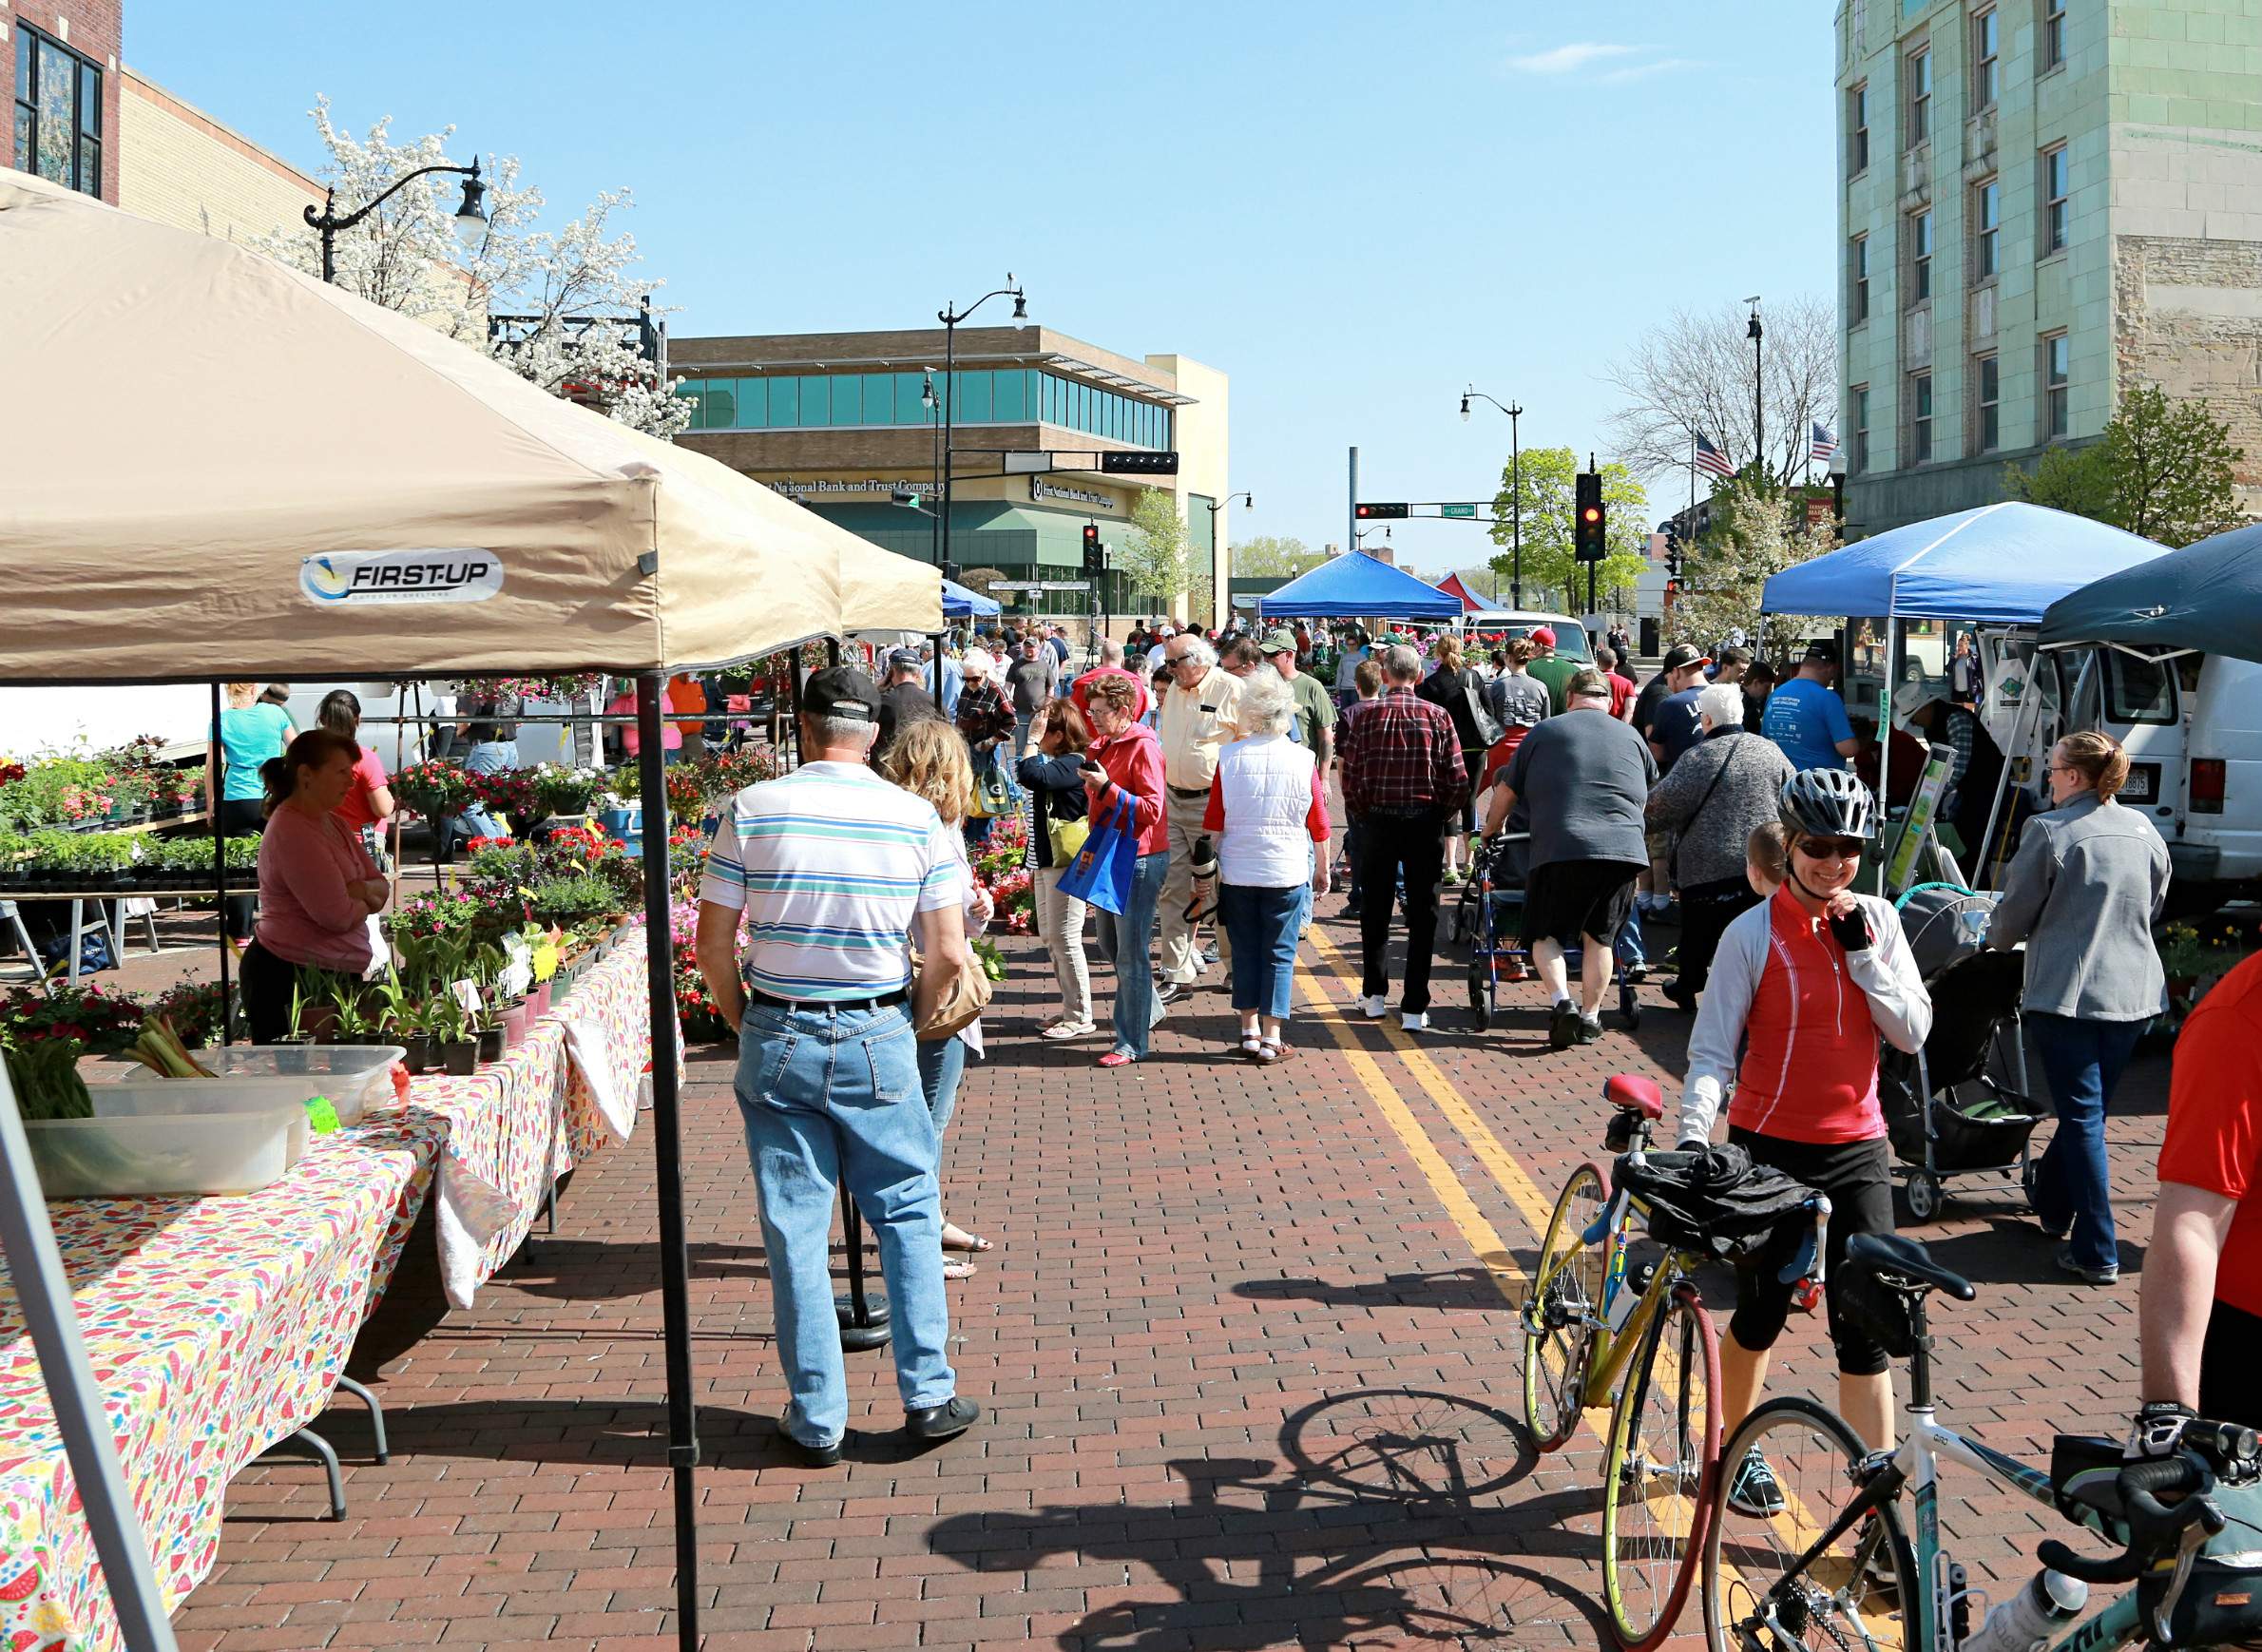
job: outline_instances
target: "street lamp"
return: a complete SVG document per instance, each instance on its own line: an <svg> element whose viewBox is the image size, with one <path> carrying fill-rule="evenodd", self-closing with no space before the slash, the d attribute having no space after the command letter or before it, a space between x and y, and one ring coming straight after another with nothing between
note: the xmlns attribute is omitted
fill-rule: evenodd
<svg viewBox="0 0 2262 1652"><path fill-rule="evenodd" d="M1210 514L1210 548L1213 574L1215 570L1217 539L1217 519L1218 512L1237 498L1254 510L1253 492L1241 490L1214 501L1205 501ZM1221 626L1230 608L1230 593L1213 593L1213 622Z"/></svg>
<svg viewBox="0 0 2262 1652"><path fill-rule="evenodd" d="M948 305L937 315L946 331L946 367L942 389L941 490L940 561L947 566L950 558L951 510L951 478L950 447L954 426L955 391L954 369L954 329L991 298L1006 295L1013 298L1012 320L1026 321L1026 296L1009 271L1006 285L983 296L962 310ZM930 379L928 392L934 391Z"/></svg>
<svg viewBox="0 0 2262 1652"><path fill-rule="evenodd" d="M1752 306L1747 333L1754 348L1754 455L1760 466L1762 475L1767 474L1764 452L1763 389L1763 331L1759 311L1760 296L1753 296L1745 301Z"/></svg>
<svg viewBox="0 0 2262 1652"><path fill-rule="evenodd" d="M1472 384L1465 390L1460 401L1460 414L1465 423L1469 419L1472 399L1483 399L1511 418L1512 469L1511 473L1512 559L1511 603L1515 609L1522 609L1521 559L1520 415L1521 405L1505 405L1486 393L1475 392ZM1497 582L1494 594L1497 601Z"/></svg>
<svg viewBox="0 0 2262 1652"><path fill-rule="evenodd" d="M921 400L929 414L933 433L933 471L935 487L939 494L943 485L943 459L941 415L942 410L931 369L924 370ZM943 514L930 513L930 554L943 577L951 577L945 567L941 538Z"/></svg>
<svg viewBox="0 0 2262 1652"><path fill-rule="evenodd" d="M370 202L342 217L336 214L335 189L326 190L324 209L318 214L310 203L303 210L304 221L320 235L322 279L325 283L335 283L335 237L337 231L355 227L386 200L414 179L433 173L451 173L465 176L460 203L452 221L459 240L469 249L476 249L489 226L484 205L485 185L476 156L470 165L436 163L407 173Z"/></svg>

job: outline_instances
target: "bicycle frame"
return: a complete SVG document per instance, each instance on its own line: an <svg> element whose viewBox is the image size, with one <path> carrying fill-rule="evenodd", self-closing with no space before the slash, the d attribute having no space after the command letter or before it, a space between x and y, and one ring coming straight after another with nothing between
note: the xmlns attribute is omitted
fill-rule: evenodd
<svg viewBox="0 0 2262 1652"><path fill-rule="evenodd" d="M1598 1220L1581 1238L1581 1248L1616 1236L1595 1326L1596 1347L1580 1402L1582 1407L1597 1407L1609 1401L1617 1383L1673 1288L1688 1274L1689 1258L1669 1251L1655 1269L1624 1324L1613 1332L1610 1325L1611 1309L1623 1290L1630 1288L1627 1273L1627 1240L1633 1231L1633 1218L1639 1208L1629 1193L1615 1191Z"/></svg>

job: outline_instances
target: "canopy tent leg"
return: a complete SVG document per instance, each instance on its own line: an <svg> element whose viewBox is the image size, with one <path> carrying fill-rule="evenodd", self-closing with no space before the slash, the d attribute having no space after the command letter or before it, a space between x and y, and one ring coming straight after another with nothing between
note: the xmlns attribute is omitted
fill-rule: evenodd
<svg viewBox="0 0 2262 1652"><path fill-rule="evenodd" d="M146 1542L122 1477L114 1442L80 1334L78 1316L30 1156L11 1084L0 1066L0 1245L34 1349L125 1645L137 1652L177 1652L177 1643L157 1585Z"/></svg>
<svg viewBox="0 0 2262 1652"><path fill-rule="evenodd" d="M931 691L938 711L943 705L943 660L946 639L944 632L930 633L928 640L932 649Z"/></svg>
<svg viewBox="0 0 2262 1652"><path fill-rule="evenodd" d="M227 925L227 888L223 826L222 778L208 754L206 790L210 799L208 826L212 834L217 899L215 912L219 963L220 1044L224 1047L232 1044L232 1028L235 1019L231 1007ZM211 686L211 748L219 746L223 693L220 680L214 680Z"/></svg>
<svg viewBox="0 0 2262 1652"><path fill-rule="evenodd" d="M659 1215L668 1422L668 1459L673 1486L677 1553L678 1637L681 1652L697 1652L700 1645L696 1467L699 1460L688 1308L688 1260L683 1209L679 1096L679 1045L674 996L668 822L661 715L662 674L643 672L636 678L650 1021L654 1144Z"/></svg>

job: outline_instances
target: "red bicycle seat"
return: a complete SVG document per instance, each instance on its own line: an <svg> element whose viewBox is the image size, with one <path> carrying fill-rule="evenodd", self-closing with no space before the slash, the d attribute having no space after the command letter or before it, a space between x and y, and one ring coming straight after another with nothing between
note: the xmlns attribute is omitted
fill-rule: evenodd
<svg viewBox="0 0 2262 1652"><path fill-rule="evenodd" d="M1655 1081L1635 1075L1619 1074L1606 1081L1605 1097L1616 1107L1627 1110L1639 1110L1644 1118L1653 1121L1661 1117L1664 1105L1661 1090Z"/></svg>

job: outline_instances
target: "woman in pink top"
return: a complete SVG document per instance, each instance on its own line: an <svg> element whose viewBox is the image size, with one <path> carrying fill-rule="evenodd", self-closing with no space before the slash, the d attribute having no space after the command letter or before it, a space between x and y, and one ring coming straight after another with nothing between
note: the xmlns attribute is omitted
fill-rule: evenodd
<svg viewBox="0 0 2262 1652"><path fill-rule="evenodd" d="M1152 1027L1159 1018L1148 946L1168 858L1168 828L1164 806L1164 768L1156 733L1135 720L1135 684L1125 677L1107 677L1092 682L1088 690L1089 717L1097 737L1084 757L1083 771L1089 793L1088 819L1096 831L1128 804L1138 849L1131 884L1120 917L1095 906L1099 945L1115 965L1118 984L1112 1047L1098 1060L1101 1066L1117 1067L1138 1061L1149 1051Z"/></svg>
<svg viewBox="0 0 2262 1652"><path fill-rule="evenodd" d="M365 828L379 827L393 815L394 805L386 771L374 746L362 746L352 770L352 780L335 815L342 824L359 835ZM317 709L316 725L356 741L362 707L355 694L341 688L326 695Z"/></svg>
<svg viewBox="0 0 2262 1652"><path fill-rule="evenodd" d="M252 942L243 954L242 995L254 1044L274 1043L293 1030L290 1007L303 969L361 976L374 960L367 919L385 906L389 889L355 834L335 814L350 789L360 750L356 742L327 728L316 728L297 735L281 758L270 759L262 771L267 822L259 857L259 912Z"/></svg>

